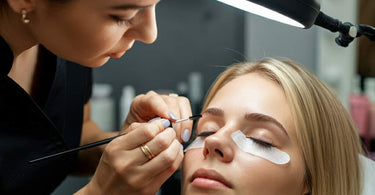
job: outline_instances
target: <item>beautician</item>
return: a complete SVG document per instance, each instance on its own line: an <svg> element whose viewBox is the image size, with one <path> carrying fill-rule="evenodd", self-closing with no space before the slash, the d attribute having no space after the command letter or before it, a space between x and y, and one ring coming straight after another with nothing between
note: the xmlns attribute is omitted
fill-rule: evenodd
<svg viewBox="0 0 375 195"><path fill-rule="evenodd" d="M0 7L0 194L50 194L64 179L69 173L84 174L94 174L91 181L76 194L155 194L161 185L179 166L183 156L180 143L189 139L192 124L189 120L175 126L176 131L170 127L170 121L191 116L190 102L184 97L161 95L151 92L137 96L133 101L130 112L120 132L128 134L117 138L108 144L79 152L29 164L29 160L117 135L119 132L102 132L96 124L90 120L90 100L92 79L91 68L103 66L110 58L120 58L137 41L152 44L158 35L155 18L155 7L159 0L0 0ZM158 116L164 118L147 123L150 119Z"/></svg>

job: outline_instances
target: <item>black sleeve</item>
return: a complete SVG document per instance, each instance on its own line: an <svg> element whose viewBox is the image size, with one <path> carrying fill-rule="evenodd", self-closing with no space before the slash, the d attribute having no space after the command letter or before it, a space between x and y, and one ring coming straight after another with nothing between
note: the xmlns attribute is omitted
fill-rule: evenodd
<svg viewBox="0 0 375 195"><path fill-rule="evenodd" d="M85 100L85 104L89 101L92 95L92 89L93 81L92 68L86 68L90 70L87 71L87 82L86 86L85 97L84 96Z"/></svg>

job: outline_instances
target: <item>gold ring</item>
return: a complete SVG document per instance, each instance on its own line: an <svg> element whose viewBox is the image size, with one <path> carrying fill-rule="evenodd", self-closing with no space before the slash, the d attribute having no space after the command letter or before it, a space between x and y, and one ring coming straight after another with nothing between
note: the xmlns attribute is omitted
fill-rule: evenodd
<svg viewBox="0 0 375 195"><path fill-rule="evenodd" d="M179 95L175 93L169 93L169 96L172 97L178 97Z"/></svg>
<svg viewBox="0 0 375 195"><path fill-rule="evenodd" d="M154 156L147 145L144 144L140 146L141 149L145 156L150 160L153 158L154 158Z"/></svg>

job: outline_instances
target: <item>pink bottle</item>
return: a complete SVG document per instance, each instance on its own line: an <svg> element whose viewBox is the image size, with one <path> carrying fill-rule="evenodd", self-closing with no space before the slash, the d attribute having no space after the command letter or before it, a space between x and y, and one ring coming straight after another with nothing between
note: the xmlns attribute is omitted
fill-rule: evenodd
<svg viewBox="0 0 375 195"><path fill-rule="evenodd" d="M354 121L357 126L357 129L360 136L363 140L367 148L369 149L369 141L368 137L369 133L369 127L370 107L370 102L367 96L363 94L352 94L349 96L350 112L352 117Z"/></svg>
<svg viewBox="0 0 375 195"><path fill-rule="evenodd" d="M370 101L369 126L369 133L368 137L370 144L369 150L374 153L375 153L375 78L366 78L365 86L365 90L368 97Z"/></svg>
<svg viewBox="0 0 375 195"><path fill-rule="evenodd" d="M370 107L370 112L369 129L369 134L370 144L370 148L369 148L371 152L373 152L375 156L375 103L372 103Z"/></svg>

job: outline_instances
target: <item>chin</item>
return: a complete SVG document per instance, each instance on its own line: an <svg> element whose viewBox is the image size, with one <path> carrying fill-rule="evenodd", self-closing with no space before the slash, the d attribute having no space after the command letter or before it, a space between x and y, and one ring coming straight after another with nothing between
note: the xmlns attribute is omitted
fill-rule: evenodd
<svg viewBox="0 0 375 195"><path fill-rule="evenodd" d="M79 64L86 67L93 68L100 67L102 66L109 61L110 57L103 57L101 58L89 61L76 62Z"/></svg>
<svg viewBox="0 0 375 195"><path fill-rule="evenodd" d="M195 189L191 190L186 190L181 192L181 195L247 195L245 194L234 194L233 192L229 192L224 190L223 191L215 190L209 190L205 189L207 190L198 189Z"/></svg>
<svg viewBox="0 0 375 195"><path fill-rule="evenodd" d="M244 195L242 193L240 194L236 194L234 190L232 189L212 189L195 187L190 184L182 186L181 193L181 195Z"/></svg>

